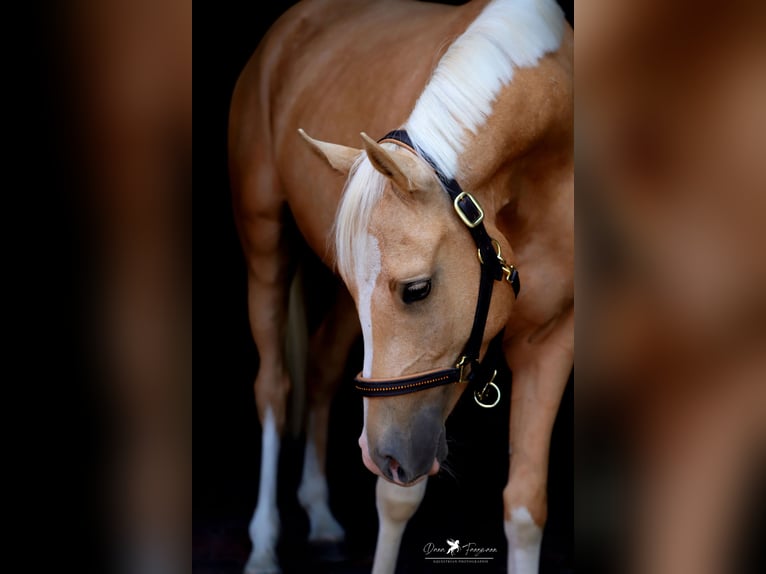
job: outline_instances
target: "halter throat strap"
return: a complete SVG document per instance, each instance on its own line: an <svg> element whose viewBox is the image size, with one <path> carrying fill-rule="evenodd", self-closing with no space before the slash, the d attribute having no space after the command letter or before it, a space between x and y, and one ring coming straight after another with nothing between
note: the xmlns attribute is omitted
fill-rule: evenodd
<svg viewBox="0 0 766 574"><path fill-rule="evenodd" d="M482 267L477 300L471 332L460 356L452 368L389 379L370 379L359 376L355 379L356 388L369 397L391 396L414 392L441 385L459 382L481 382L492 372L492 368L502 353L502 330L493 340L483 362L479 361L482 343L495 281L508 281L516 297L520 289L519 275L514 266L507 263L502 255L499 243L490 237L483 223L484 212L475 198L463 190L455 179L447 177L429 156L414 146L406 130L394 130L379 140L379 143L393 142L408 148L427 162L434 170L441 184L450 197L457 215L466 226L477 247L477 254Z"/></svg>

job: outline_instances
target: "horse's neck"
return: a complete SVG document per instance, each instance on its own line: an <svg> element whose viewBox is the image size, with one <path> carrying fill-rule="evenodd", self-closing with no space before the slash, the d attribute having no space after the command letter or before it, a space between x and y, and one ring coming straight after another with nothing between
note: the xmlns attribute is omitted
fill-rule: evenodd
<svg viewBox="0 0 766 574"><path fill-rule="evenodd" d="M535 297L527 297L514 315L517 323L511 330L533 329L546 323L571 301L573 294L573 212L573 127L571 77L571 33L567 32L564 43L558 52L542 59L537 67L517 70L512 82L503 89L493 106L493 114L469 142L460 158L458 180L464 188L473 192L485 211L487 224L506 238L512 249L511 256L521 275L524 293L535 293Z"/></svg>
<svg viewBox="0 0 766 574"><path fill-rule="evenodd" d="M543 58L536 67L517 69L512 81L502 89L493 105L493 113L470 139L459 159L458 179L464 188L474 190L494 215L505 209L509 203L523 201L524 181L536 181L541 188L555 186L562 176L560 172L572 169L573 129L571 78L571 61L572 53L571 30L567 30L559 51Z"/></svg>

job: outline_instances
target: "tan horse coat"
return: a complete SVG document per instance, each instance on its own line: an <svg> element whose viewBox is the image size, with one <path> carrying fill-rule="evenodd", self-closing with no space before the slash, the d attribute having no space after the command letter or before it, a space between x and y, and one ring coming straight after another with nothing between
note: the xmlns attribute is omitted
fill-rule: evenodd
<svg viewBox="0 0 766 574"><path fill-rule="evenodd" d="M330 266L335 265L331 230L345 180L320 160L298 136L298 127L321 140L357 146L360 130L377 137L403 124L443 53L488 4L481 1L458 7L400 1L376 2L334 0L303 3L293 8L272 28L241 75L232 100L229 149L235 214L248 264L251 325L262 362L254 389L260 418L273 421L277 433L284 427L285 399L290 386L282 353L287 289L292 265L285 225L288 208L307 243ZM507 323L505 354L514 375L510 437L512 453L508 487L504 493L506 528L510 542L509 565L525 529L539 531L546 517L545 488L550 431L573 360L573 273L572 30L566 29L558 51L541 59L536 67L516 69L512 82L502 89L494 102L492 119L478 128L459 160L459 182L483 204L489 233L497 238L522 273L522 292ZM352 306L343 298L322 338L335 349L324 351L325 372L314 387L331 389L349 344L358 333ZM375 572L382 572L394 566L380 563L381 544L392 544L394 555L404 525L423 497L407 494L403 509L394 511L402 497L379 482L378 502L382 525ZM321 471L324 465L324 443L329 397L314 404L316 427L312 430ZM253 552L251 572L268 560L269 551ZM271 511L262 510L260 524L276 522ZM273 543L271 534L260 545Z"/></svg>

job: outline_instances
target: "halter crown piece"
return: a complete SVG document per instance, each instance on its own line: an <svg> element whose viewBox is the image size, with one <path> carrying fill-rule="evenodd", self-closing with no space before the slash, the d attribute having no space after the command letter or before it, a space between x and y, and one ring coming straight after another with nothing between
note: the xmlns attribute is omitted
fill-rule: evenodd
<svg viewBox="0 0 766 574"><path fill-rule="evenodd" d="M452 200L455 211L470 233L477 247L477 252L481 267L479 290L471 333L453 368L425 372L396 378L382 379L368 379L360 375L355 378L355 386L366 397L377 397L401 395L451 383L474 383L483 387L473 393L476 401L482 407L494 407L500 400L500 391L493 381L497 371L491 367L502 353L503 330L491 342L483 362L478 361L495 281L508 281L516 297L520 289L519 275L514 266L506 262L501 252L499 243L490 237L483 223L484 213L478 202L470 193L463 191L456 180L446 177L438 168L433 160L421 151L416 150L406 130L394 130L379 140L379 142L395 142L408 148L425 161L433 168L440 182ZM493 388L496 398L492 399L487 398L489 388Z"/></svg>

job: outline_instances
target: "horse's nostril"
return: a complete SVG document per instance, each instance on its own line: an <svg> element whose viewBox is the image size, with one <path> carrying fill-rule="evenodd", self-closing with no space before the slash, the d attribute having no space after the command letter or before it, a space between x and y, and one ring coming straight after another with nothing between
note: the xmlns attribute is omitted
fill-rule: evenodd
<svg viewBox="0 0 766 574"><path fill-rule="evenodd" d="M387 457L388 463L388 469L389 469L391 478L396 481L397 480L401 482L406 482L406 475L403 469L399 463L394 457Z"/></svg>

